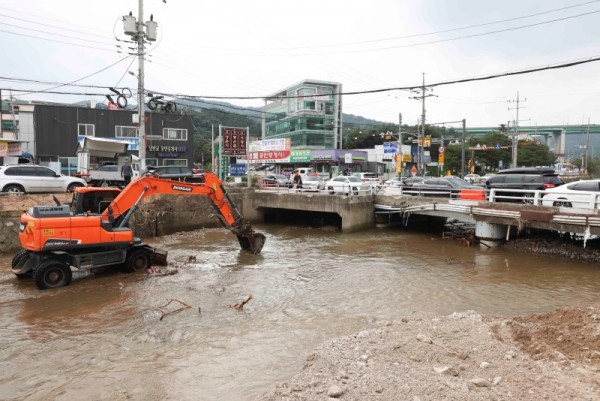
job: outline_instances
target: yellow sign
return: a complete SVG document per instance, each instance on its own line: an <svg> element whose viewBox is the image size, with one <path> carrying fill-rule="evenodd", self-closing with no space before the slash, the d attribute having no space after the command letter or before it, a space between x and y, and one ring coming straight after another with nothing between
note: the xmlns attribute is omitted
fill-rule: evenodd
<svg viewBox="0 0 600 401"><path fill-rule="evenodd" d="M425 138L425 145L423 146L427 147L430 147L431 145L431 136L430 138L429 136Z"/></svg>
<svg viewBox="0 0 600 401"><path fill-rule="evenodd" d="M441 152L438 156L438 163L440 164L444 164L444 154L442 153Z"/></svg>
<svg viewBox="0 0 600 401"><path fill-rule="evenodd" d="M55 229L43 229L42 231L42 235L45 236L53 236L55 231L53 230Z"/></svg>

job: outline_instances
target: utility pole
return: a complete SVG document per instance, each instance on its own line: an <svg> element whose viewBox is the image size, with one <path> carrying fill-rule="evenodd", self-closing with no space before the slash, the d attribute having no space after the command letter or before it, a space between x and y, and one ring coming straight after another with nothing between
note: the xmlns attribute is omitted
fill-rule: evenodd
<svg viewBox="0 0 600 401"><path fill-rule="evenodd" d="M19 130L14 111L15 106L13 101L14 99L12 95L12 90L9 91L10 101L10 110L12 115L13 125L13 131L14 139L19 139Z"/></svg>
<svg viewBox="0 0 600 401"><path fill-rule="evenodd" d="M144 75L144 45L145 39L152 41L156 41L156 35L157 23L153 21L153 15L150 16L150 21L143 23L143 0L138 0L138 20L136 21L131 12L126 16L123 17L124 29L125 34L130 36L137 41L138 73L138 113L139 139L138 152L140 160L140 168L142 172L146 169L146 157L145 112Z"/></svg>
<svg viewBox="0 0 600 401"><path fill-rule="evenodd" d="M410 98L415 99L423 101L422 102L421 130L419 134L418 145L418 158L417 163L420 174L423 175L423 149L425 137L425 124L426 118L425 99L426 97L437 96L432 94L426 94L426 90L427 91L432 89L425 87L425 73L422 73L422 85L420 89L414 91L421 94Z"/></svg>
<svg viewBox="0 0 600 401"><path fill-rule="evenodd" d="M516 103L516 107L510 108L509 106L508 110L516 109L516 119L513 125L512 148L512 167L515 168L517 167L517 160L518 142L518 138L519 130L518 132L519 120L519 113L520 105L519 92L517 92L517 96L516 100L509 100L508 103ZM528 99L524 99L521 101L525 101Z"/></svg>
<svg viewBox="0 0 600 401"><path fill-rule="evenodd" d="M399 170L399 175L401 178L402 174L402 166L403 162L402 147L402 127L401 129L402 123L402 113L399 113L399 122L398 135L398 139L399 147L398 152L400 156L398 161L397 159L397 163L400 163L399 168L396 169Z"/></svg>
<svg viewBox="0 0 600 401"><path fill-rule="evenodd" d="M466 129L466 119L462 119L462 131L461 152L461 178L464 178L465 174L465 149Z"/></svg>

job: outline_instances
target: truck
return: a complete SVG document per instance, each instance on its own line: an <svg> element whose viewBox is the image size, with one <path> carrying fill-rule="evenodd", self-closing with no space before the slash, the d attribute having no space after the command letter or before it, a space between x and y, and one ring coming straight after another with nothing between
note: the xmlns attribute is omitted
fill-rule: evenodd
<svg viewBox="0 0 600 401"><path fill-rule="evenodd" d="M121 174L121 167L126 163L130 163L132 167L132 180L140 177L140 165L138 156L127 153L129 142L105 138L84 137L77 150L77 172L76 176L83 178L91 186L123 186L125 181ZM103 160L105 165L92 167L90 160L92 156Z"/></svg>
<svg viewBox="0 0 600 401"><path fill-rule="evenodd" d="M70 205L63 205L56 199L56 205L32 207L20 216L19 239L22 249L12 258L11 271L20 279L32 278L39 289L50 289L65 286L71 282L73 270L86 270L106 266L119 266L127 272L135 272L150 268L152 264L166 264L167 252L144 243L135 234L128 224L142 200L150 196L160 194L191 195L207 196L211 201L216 216L226 228L236 235L242 250L257 254L261 252L265 242L265 236L253 230L237 209L215 174L205 173L203 183L180 182L151 176L145 176L133 181L123 189L96 187L79 188L74 194Z"/></svg>

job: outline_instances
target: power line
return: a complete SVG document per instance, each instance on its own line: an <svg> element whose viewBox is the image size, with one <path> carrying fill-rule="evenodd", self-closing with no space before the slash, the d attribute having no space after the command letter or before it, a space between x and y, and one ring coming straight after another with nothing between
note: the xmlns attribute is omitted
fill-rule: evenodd
<svg viewBox="0 0 600 401"><path fill-rule="evenodd" d="M67 31L77 33L111 40L112 38L99 35L85 32L83 31L60 27L48 24L33 21L21 18L11 16L4 14L0 14L0 17L3 17L29 23L48 27ZM21 28L24 29L28 29L35 30L30 28ZM7 25L15 26L16 25L6 24ZM38 31L41 32L47 33L44 31ZM20 28L22 27L16 26Z"/></svg>
<svg viewBox="0 0 600 401"><path fill-rule="evenodd" d="M19 33L4 30L0 30L0 32L1 32L18 36L20 36L47 41L64 44L75 46L88 48L97 50L110 52L114 52L114 50L105 49L93 46L89 46L81 44L74 43L57 40L45 38L37 36Z"/></svg>
<svg viewBox="0 0 600 401"><path fill-rule="evenodd" d="M336 44L330 44L291 48L286 48L289 50L311 48L319 48L341 46L353 45L388 41L418 37L423 36L428 36L451 32L476 28L508 22L519 20L556 12L587 5L598 2L599 0L593 0L587 2L564 7L550 10L507 19L494 21L485 23L461 27L447 29L438 31L401 36L386 38L361 41L340 43Z"/></svg>

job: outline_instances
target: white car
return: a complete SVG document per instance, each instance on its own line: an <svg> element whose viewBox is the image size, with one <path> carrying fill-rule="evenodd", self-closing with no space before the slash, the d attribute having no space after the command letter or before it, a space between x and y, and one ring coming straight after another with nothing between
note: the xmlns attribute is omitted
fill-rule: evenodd
<svg viewBox="0 0 600 401"><path fill-rule="evenodd" d="M364 181L360 178L356 176L345 176L341 175L333 178L325 183L325 188L330 194L334 194L339 193L346 195L351 195L368 194L372 193L372 187L370 183Z"/></svg>
<svg viewBox="0 0 600 401"><path fill-rule="evenodd" d="M15 193L19 194L26 193L48 193L71 192L78 187L84 187L88 185L83 179L59 174L48 167L28 164L21 164L17 165L10 165L0 166L0 192Z"/></svg>
<svg viewBox="0 0 600 401"><path fill-rule="evenodd" d="M551 188L545 190L542 199L542 206L567 207L593 209L599 208L600 204L600 179L594 179L592 180L583 180L574 182Z"/></svg>

